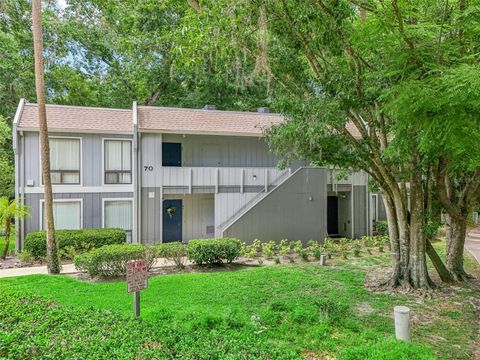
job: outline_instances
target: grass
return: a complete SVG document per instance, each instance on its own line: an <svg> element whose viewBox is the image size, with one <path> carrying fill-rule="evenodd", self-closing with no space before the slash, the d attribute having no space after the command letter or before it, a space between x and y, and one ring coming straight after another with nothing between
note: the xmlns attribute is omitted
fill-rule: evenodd
<svg viewBox="0 0 480 360"><path fill-rule="evenodd" d="M132 320L132 295L126 293L124 282L87 283L64 276L31 276L0 280L0 290L9 306L0 306L0 324L0 357L15 358L50 357L55 345L65 337L59 357L67 357L69 351L77 357L87 357L93 349L90 344L97 344L104 358L112 358L257 359L319 359L323 358L342 359L472 359L471 343L475 341L477 332L477 315L470 299L477 295L467 288L460 288L446 300L442 293L428 300L386 293L371 293L364 288L365 272L388 261L388 253L369 257L356 258L339 267L320 267L314 264L297 264L265 267L252 270L158 276L149 280L149 288L142 292L142 310L141 321ZM397 304L405 304L411 307L414 318L413 343L395 342L392 309ZM9 331L17 334L9 336Z"/></svg>

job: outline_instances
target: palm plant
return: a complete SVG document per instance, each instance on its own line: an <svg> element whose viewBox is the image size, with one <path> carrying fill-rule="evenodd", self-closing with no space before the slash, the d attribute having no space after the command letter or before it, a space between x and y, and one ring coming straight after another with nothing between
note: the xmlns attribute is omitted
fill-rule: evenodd
<svg viewBox="0 0 480 360"><path fill-rule="evenodd" d="M11 201L6 197L2 197L0 200L0 224L3 224L5 227L5 247L2 255L2 259L6 258L9 246L10 240L11 230L11 226L15 218L21 219L29 215L28 206L22 205L18 199L15 199Z"/></svg>

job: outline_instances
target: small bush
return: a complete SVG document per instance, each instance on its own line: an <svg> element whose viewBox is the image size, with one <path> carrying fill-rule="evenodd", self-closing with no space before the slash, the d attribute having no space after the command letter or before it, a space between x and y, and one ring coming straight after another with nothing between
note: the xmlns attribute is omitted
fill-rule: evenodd
<svg viewBox="0 0 480 360"><path fill-rule="evenodd" d="M165 243L156 245L158 257L166 258L168 260L173 262L177 268L184 268L186 260L187 253L186 246L180 242L173 242L171 243Z"/></svg>
<svg viewBox="0 0 480 360"><path fill-rule="evenodd" d="M388 223L385 219L385 221L379 221L375 222L375 229L377 234L381 236L389 235L388 234Z"/></svg>
<svg viewBox="0 0 480 360"><path fill-rule="evenodd" d="M312 254L315 258L315 259L319 260L321 255L321 246L317 241L311 240L308 242L308 246L307 251Z"/></svg>
<svg viewBox="0 0 480 360"><path fill-rule="evenodd" d="M389 245L389 240L388 236L376 236L375 239L375 244L380 252L384 252L384 248Z"/></svg>
<svg viewBox="0 0 480 360"><path fill-rule="evenodd" d="M308 262L309 260L309 254L307 250L306 249L302 249L300 252L300 257L301 257L303 261Z"/></svg>
<svg viewBox="0 0 480 360"><path fill-rule="evenodd" d="M351 246L351 240L347 238L341 238L337 244L336 243L337 251L340 254L344 260L348 258L348 254Z"/></svg>
<svg viewBox="0 0 480 360"><path fill-rule="evenodd" d="M273 259L275 264L280 264L281 262L281 261L280 257L276 256L277 257L273 257L275 258Z"/></svg>
<svg viewBox="0 0 480 360"><path fill-rule="evenodd" d="M107 245L126 243L126 232L122 229L105 229L100 229L65 230L57 230L55 234L60 252L68 247L72 247L78 252L84 252ZM30 252L35 259L43 258L46 257L46 231L38 231L36 232L30 232L25 239L24 249Z"/></svg>
<svg viewBox="0 0 480 360"><path fill-rule="evenodd" d="M330 260L335 250L335 244L332 238L328 237L326 237L324 241L324 243L321 248L321 250L328 258Z"/></svg>
<svg viewBox="0 0 480 360"><path fill-rule="evenodd" d="M149 271L151 268L157 255L156 247L137 244L115 244L101 247L84 254L76 256L74 262L76 269L84 271L93 277L106 277L104 278L124 276L126 273L126 265L128 261L135 260L146 259Z"/></svg>
<svg viewBox="0 0 480 360"><path fill-rule="evenodd" d="M34 258L30 251L26 250L25 250L21 252L17 255L18 259L25 263L33 263L35 259Z"/></svg>
<svg viewBox="0 0 480 360"><path fill-rule="evenodd" d="M359 241L354 241L353 245L352 246L353 253L355 257L359 257L361 253L361 245Z"/></svg>
<svg viewBox="0 0 480 360"><path fill-rule="evenodd" d="M282 255L286 256L290 254L291 252L291 245L288 241L287 239L284 239L280 241L279 248L279 253Z"/></svg>
<svg viewBox="0 0 480 360"><path fill-rule="evenodd" d="M296 240L298 241L291 241L290 246L296 254L300 254L302 252L303 248L303 244L301 240Z"/></svg>
<svg viewBox="0 0 480 360"><path fill-rule="evenodd" d="M197 265L210 264L217 264L225 262L230 263L240 255L242 246L240 240L233 238L222 238L218 239L194 239L189 242L187 246L187 257Z"/></svg>
<svg viewBox="0 0 480 360"><path fill-rule="evenodd" d="M276 252L276 245L275 241L268 241L270 242L263 243L262 246L262 255L268 258L270 258L274 256Z"/></svg>
<svg viewBox="0 0 480 360"><path fill-rule="evenodd" d="M247 243L242 243L240 253L243 257L252 259L258 256L258 251L257 246L258 248L256 241L258 240L256 240L250 245L245 244Z"/></svg>

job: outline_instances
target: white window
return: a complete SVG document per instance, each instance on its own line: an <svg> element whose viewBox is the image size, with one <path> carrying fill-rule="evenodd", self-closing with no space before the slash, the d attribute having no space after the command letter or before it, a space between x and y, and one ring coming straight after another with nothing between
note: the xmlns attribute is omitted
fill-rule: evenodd
<svg viewBox="0 0 480 360"><path fill-rule="evenodd" d="M133 217L132 204L132 199L110 199L108 200L104 200L104 209L103 228L120 228L128 231L132 230L132 221Z"/></svg>
<svg viewBox="0 0 480 360"><path fill-rule="evenodd" d="M129 140L104 140L104 184L132 184L132 142Z"/></svg>
<svg viewBox="0 0 480 360"><path fill-rule="evenodd" d="M66 138L49 138L50 154L50 163L52 184L80 184L80 139Z"/></svg>
<svg viewBox="0 0 480 360"><path fill-rule="evenodd" d="M53 205L53 209L54 225L56 230L65 229L82 229L82 204L81 200L72 200L64 201L54 200ZM42 229L46 229L45 221L45 217L44 202L42 199L42 208L41 215L42 225Z"/></svg>

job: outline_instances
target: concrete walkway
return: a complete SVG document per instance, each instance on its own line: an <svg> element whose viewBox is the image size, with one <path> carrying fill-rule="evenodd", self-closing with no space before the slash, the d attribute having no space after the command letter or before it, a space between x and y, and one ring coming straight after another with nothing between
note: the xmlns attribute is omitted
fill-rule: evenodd
<svg viewBox="0 0 480 360"><path fill-rule="evenodd" d="M38 266L26 267L16 268L0 269L0 278L3 278L21 276L39 274L48 274L46 265L44 266ZM73 264L66 264L62 266L61 274L65 274L78 273Z"/></svg>
<svg viewBox="0 0 480 360"><path fill-rule="evenodd" d="M14 277L19 276L31 275L40 274L48 274L46 265L40 266L24 267L14 268L0 269L0 278ZM62 275L80 273L75 268L73 264L63 264L61 272ZM163 258L158 258L153 265L152 269L156 269L168 266L172 266L173 264L167 260ZM191 265L192 263L185 259L185 265Z"/></svg>
<svg viewBox="0 0 480 360"><path fill-rule="evenodd" d="M466 239L465 247L468 251L477 261L480 265L480 228L475 228L468 233Z"/></svg>

